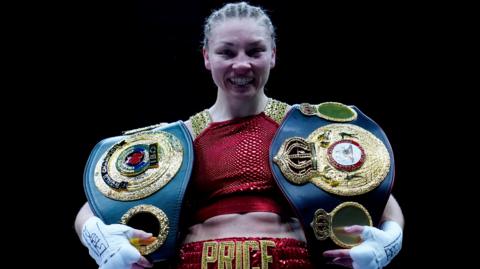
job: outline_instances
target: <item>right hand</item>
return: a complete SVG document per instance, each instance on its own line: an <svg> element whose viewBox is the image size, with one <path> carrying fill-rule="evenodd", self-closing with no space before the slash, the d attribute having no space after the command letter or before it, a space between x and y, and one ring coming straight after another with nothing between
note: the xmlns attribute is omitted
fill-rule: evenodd
<svg viewBox="0 0 480 269"><path fill-rule="evenodd" d="M90 217L83 226L81 237L82 242L89 250L90 256L95 259L100 269L132 269L149 268L153 266L146 258L142 256L138 250L128 240L133 238L148 239L153 235L140 230L134 229L128 226L119 224L106 225L97 217Z"/></svg>
<svg viewBox="0 0 480 269"><path fill-rule="evenodd" d="M325 251L322 255L333 258L332 263L350 268L359 269L380 269L388 265L393 258L398 254L401 248L403 235L402 227L396 221L387 221L382 224L380 229L374 227L355 225L345 228L345 232L352 234L359 234L364 242L350 249L338 249Z"/></svg>

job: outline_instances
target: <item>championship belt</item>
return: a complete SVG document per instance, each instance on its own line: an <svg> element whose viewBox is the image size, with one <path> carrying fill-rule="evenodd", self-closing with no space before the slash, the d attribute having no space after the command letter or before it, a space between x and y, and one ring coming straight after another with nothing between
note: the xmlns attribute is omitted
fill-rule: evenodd
<svg viewBox="0 0 480 269"><path fill-rule="evenodd" d="M378 224L390 194L394 179L394 162L392 149L384 132L379 126L355 107L350 107L339 103L330 102L317 105L303 104L293 106L279 128L273 140L270 150L270 164L276 181L302 223L309 244L314 250L313 254L328 248L350 248L360 243L360 237L343 234L342 227L355 224L372 226ZM332 241L325 241L328 237Z"/></svg>
<svg viewBox="0 0 480 269"><path fill-rule="evenodd" d="M175 255L179 225L180 213L185 192L192 171L193 159L192 139L188 130L184 123L180 121L170 124L155 128L134 130L132 134L105 139L97 144L90 155L84 173L84 187L89 204L94 214L100 218L107 224L121 223L150 232L158 239L145 246L138 246L141 255L148 255L151 260L156 261L166 260Z"/></svg>

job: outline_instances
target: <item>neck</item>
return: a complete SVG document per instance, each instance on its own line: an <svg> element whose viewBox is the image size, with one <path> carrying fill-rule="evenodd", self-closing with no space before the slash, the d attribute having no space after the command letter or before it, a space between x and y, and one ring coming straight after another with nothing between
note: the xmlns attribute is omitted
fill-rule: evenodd
<svg viewBox="0 0 480 269"><path fill-rule="evenodd" d="M221 89L218 89L216 102L209 110L213 122L223 121L228 120L235 118L244 117L258 114L264 111L266 105L268 101L268 97L262 91L258 94L252 97L244 98L237 98L225 95Z"/></svg>

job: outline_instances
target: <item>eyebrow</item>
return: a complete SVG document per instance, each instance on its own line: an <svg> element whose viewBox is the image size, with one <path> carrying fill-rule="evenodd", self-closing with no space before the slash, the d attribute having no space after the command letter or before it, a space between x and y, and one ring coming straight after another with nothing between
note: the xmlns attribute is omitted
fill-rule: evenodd
<svg viewBox="0 0 480 269"><path fill-rule="evenodd" d="M259 41L254 41L247 44L249 46L255 46L264 45L263 42L263 40L257 40ZM223 46L227 46L231 47L235 46L235 44L231 42L225 41L220 42L220 45Z"/></svg>

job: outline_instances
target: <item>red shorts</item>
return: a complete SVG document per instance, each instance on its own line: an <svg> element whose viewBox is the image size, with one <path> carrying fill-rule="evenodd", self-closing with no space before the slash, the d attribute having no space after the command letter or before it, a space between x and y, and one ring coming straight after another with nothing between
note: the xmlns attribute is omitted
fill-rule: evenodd
<svg viewBox="0 0 480 269"><path fill-rule="evenodd" d="M287 238L238 238L227 238L194 242L183 245L180 250L180 257L177 268L184 269L214 269L218 268L241 269L245 268L260 269L264 269L271 268L276 269L293 268L302 269L313 268L305 242Z"/></svg>

